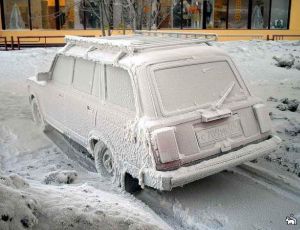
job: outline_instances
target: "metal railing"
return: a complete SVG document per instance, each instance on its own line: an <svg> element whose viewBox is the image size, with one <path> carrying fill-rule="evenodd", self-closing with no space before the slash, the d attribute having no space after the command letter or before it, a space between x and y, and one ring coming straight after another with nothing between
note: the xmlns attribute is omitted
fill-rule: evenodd
<svg viewBox="0 0 300 230"><path fill-rule="evenodd" d="M135 30L135 34L146 35L144 36L162 37L167 37L182 38L203 39L207 39L207 41L216 41L218 40L218 36L217 34L207 33L192 33L174 32L156 31L137 30L136 32Z"/></svg>
<svg viewBox="0 0 300 230"><path fill-rule="evenodd" d="M288 39L289 40L300 40L300 35L276 34L272 35L252 34L251 35L241 34L232 35L228 34L224 35L220 35L209 33L188 33L176 32L154 31L146 31L142 30L140 31L135 31L135 34L138 34L152 37L175 38L204 39L202 40L213 41L222 40L227 38L231 40L234 39L248 39L267 40L271 40L275 41ZM63 39L66 37L63 35L44 35L42 36L17 36L17 43L16 45L18 49L25 46L45 46L43 47L52 46L61 46L65 45L65 41ZM15 47L15 41L12 35L10 40L4 36L0 36L0 45L0 50L8 51L10 47L13 50ZM95 37L95 35L77 35L83 37ZM61 42L57 41L61 38ZM1 47L5 47L3 50Z"/></svg>
<svg viewBox="0 0 300 230"><path fill-rule="evenodd" d="M284 40L286 38L299 38L296 40L300 40L300 35L288 35L280 34L282 35L277 34L275 35L273 35L272 39L273 41L280 40Z"/></svg>
<svg viewBox="0 0 300 230"><path fill-rule="evenodd" d="M7 38L6 37L2 37L1 35L0 40L0 45L3 45L6 52L8 49Z"/></svg>
<svg viewBox="0 0 300 230"><path fill-rule="evenodd" d="M57 46L61 46L65 45L64 39L66 37L62 35L59 35L55 36L49 35L45 36L17 36L17 44L19 51L21 48L21 46L41 46L47 47L47 46L55 44ZM64 42L59 43L59 42L52 43L48 43L49 40L53 39L62 39L63 41ZM79 35L77 36L86 37L95 37L95 35Z"/></svg>
<svg viewBox="0 0 300 230"><path fill-rule="evenodd" d="M249 35L245 34L237 34L233 35L227 34L225 35L218 35L218 38L232 38L236 39L235 38L237 39L241 38L246 39L244 38L259 40L267 40L267 36L266 35L256 34L252 35L254 34Z"/></svg>

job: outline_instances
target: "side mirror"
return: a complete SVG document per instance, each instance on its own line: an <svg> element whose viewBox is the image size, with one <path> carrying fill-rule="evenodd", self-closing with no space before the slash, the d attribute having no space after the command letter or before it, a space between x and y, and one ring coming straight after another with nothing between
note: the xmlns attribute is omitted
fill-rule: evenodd
<svg viewBox="0 0 300 230"><path fill-rule="evenodd" d="M50 79L50 73L48 72L41 72L37 74L37 81L49 81Z"/></svg>

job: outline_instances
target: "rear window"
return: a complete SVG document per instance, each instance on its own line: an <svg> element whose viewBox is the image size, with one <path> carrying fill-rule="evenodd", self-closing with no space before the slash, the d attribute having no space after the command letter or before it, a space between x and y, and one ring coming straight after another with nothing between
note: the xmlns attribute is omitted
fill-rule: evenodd
<svg viewBox="0 0 300 230"><path fill-rule="evenodd" d="M235 95L241 94L242 90L229 64L225 61L197 64L161 69L156 70L154 74L155 79L155 83L163 109L167 113L191 109L207 104L211 104L219 100L233 83L234 82L235 84L231 92L228 97Z"/></svg>
<svg viewBox="0 0 300 230"><path fill-rule="evenodd" d="M71 79L73 74L73 70L74 60L72 57L60 56L59 56L56 61L53 71L53 73L52 77L54 82L59 84L66 85L71 83Z"/></svg>
<svg viewBox="0 0 300 230"><path fill-rule="evenodd" d="M134 99L133 90L129 73L124 69L107 65L106 68L106 72L105 76L106 80L106 100L111 103L133 111L135 110Z"/></svg>

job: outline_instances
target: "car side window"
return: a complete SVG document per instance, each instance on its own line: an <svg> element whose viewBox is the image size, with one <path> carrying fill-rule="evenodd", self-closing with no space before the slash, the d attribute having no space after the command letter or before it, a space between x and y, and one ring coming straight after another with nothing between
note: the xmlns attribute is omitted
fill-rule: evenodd
<svg viewBox="0 0 300 230"><path fill-rule="evenodd" d="M106 90L106 100L111 103L133 111L135 111L134 97L133 90L129 73L124 69L118 67L114 67L106 64L105 68Z"/></svg>
<svg viewBox="0 0 300 230"><path fill-rule="evenodd" d="M95 64L94 62L81 59L76 59L74 71L73 83L73 87L78 90L83 92L86 93L90 94L91 92L93 81L94 70Z"/></svg>
<svg viewBox="0 0 300 230"><path fill-rule="evenodd" d="M92 95L97 96L95 97L100 97L100 80L101 74L103 67L104 66L100 64L96 64L95 70L94 73L94 77L92 91Z"/></svg>
<svg viewBox="0 0 300 230"><path fill-rule="evenodd" d="M66 85L70 84L73 72L74 60L72 57L60 56L59 56L56 61L53 71L53 73L52 78L54 82L62 85Z"/></svg>

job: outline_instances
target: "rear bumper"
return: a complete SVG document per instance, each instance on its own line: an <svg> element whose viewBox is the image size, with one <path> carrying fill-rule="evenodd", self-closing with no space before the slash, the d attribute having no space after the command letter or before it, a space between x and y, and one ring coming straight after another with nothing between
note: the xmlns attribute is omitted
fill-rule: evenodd
<svg viewBox="0 0 300 230"><path fill-rule="evenodd" d="M172 171L168 171L164 172L151 169L144 169L144 184L151 187L161 190L170 190L175 187L181 186L224 170L241 164L245 162L253 160L260 157L268 154L276 150L281 142L280 138L276 136L273 136L269 139L261 142L257 144L252 144L245 147L236 151L230 152L221 156L213 158L209 160L201 162L195 165L180 168L176 170Z"/></svg>

